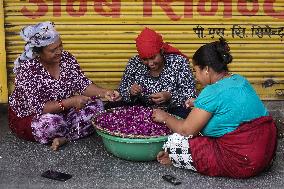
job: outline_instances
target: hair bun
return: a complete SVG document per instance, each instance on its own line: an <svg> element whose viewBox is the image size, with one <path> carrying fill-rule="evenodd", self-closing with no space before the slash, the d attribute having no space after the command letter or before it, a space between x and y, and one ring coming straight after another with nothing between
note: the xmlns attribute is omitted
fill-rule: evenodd
<svg viewBox="0 0 284 189"><path fill-rule="evenodd" d="M220 38L219 41L216 42L215 45L217 53L222 61L223 64L227 64L231 63L233 58L230 53L230 49L228 44L224 38Z"/></svg>
<svg viewBox="0 0 284 189"><path fill-rule="evenodd" d="M228 64L231 63L233 58L232 57L230 53L225 53L227 54L223 54L223 62L224 64Z"/></svg>

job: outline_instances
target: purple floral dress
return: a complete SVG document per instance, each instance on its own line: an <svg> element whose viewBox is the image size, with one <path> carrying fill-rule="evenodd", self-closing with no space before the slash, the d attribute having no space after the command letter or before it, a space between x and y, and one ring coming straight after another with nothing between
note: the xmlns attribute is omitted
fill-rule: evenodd
<svg viewBox="0 0 284 189"><path fill-rule="evenodd" d="M103 105L100 100L96 100L87 104L87 106L78 112L73 108L57 114L43 114L43 109L46 102L51 101L56 101L68 98L77 94L82 94L87 87L92 83L82 72L76 58L67 51L63 51L62 54L60 64L60 74L59 79L54 79L42 65L37 58L25 61L23 61L17 71L17 74L15 80L15 89L9 98L9 105L11 108L20 119L29 116L34 116L33 120L31 124L32 130L35 140L41 143L47 143L52 141L56 137L65 137L70 140L77 139L88 135L94 132L90 119L96 113L103 110Z"/></svg>

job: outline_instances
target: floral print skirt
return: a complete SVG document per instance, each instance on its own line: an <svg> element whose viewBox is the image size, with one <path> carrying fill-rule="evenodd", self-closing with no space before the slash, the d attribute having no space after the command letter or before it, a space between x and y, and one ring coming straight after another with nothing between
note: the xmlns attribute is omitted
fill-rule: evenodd
<svg viewBox="0 0 284 189"><path fill-rule="evenodd" d="M60 113L54 114L49 113L40 115L38 116L34 116L30 123L26 123L27 125L27 129L31 131L34 139L36 141L44 144L52 142L54 138L64 137L68 140L75 140L89 135L94 132L94 127L92 126L91 119L97 113L104 110L103 104L101 100L96 100L96 101L88 103L85 107L78 111L74 107L68 110ZM15 129L13 130L10 126L11 130L18 136L25 139L30 140L22 136L21 133L17 133ZM12 124L13 121L9 121L9 125L14 125Z"/></svg>

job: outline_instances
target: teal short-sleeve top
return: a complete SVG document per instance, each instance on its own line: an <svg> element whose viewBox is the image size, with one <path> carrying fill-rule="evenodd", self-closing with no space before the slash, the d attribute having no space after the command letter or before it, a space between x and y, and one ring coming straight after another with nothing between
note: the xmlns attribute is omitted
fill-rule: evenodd
<svg viewBox="0 0 284 189"><path fill-rule="evenodd" d="M242 76L237 74L234 74L229 77L224 78L213 84L208 85L203 89L198 97L194 103L195 108L198 108L206 111L212 114L212 116L201 132L204 136L219 137L225 134L233 131L243 122L249 121L262 116L267 116L268 112L266 108L247 79Z"/></svg>

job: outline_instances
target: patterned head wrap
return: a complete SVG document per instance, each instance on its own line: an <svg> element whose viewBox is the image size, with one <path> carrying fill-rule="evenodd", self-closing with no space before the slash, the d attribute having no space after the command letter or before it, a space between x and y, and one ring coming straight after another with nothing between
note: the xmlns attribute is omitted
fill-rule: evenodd
<svg viewBox="0 0 284 189"><path fill-rule="evenodd" d="M161 49L163 49L165 53L170 54L170 53L177 54L181 55L187 58L187 56L182 53L177 49L173 47L167 43L164 43L161 34L158 33L153 30L146 27L142 31L138 36L136 39L136 47L140 58L143 59L153 57L154 55L159 53Z"/></svg>
<svg viewBox="0 0 284 189"><path fill-rule="evenodd" d="M17 68L19 68L21 61L25 60L29 60L35 58L36 55L33 50L34 47L44 47L49 45L55 42L59 37L59 33L55 30L54 25L52 22L48 21L47 22L37 23L39 24L27 26L22 29L20 33L20 35L25 42L26 40L25 48L24 46L24 51L14 62L14 73L18 72L17 71Z"/></svg>

